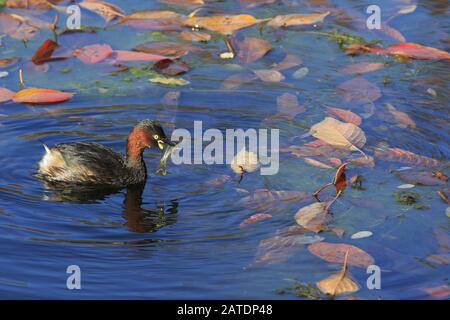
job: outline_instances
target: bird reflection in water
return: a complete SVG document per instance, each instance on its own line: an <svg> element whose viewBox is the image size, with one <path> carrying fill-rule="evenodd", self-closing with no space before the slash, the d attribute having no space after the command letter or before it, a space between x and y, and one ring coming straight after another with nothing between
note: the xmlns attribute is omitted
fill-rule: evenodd
<svg viewBox="0 0 450 320"><path fill-rule="evenodd" d="M126 221L125 225L127 226L129 231L133 232L142 233L153 232L167 225L174 224L177 220L178 204L177 200L171 200L169 205L164 204L158 204L152 209L142 208L142 197L145 186L145 184L130 186L124 189L107 187L101 188L97 187L65 185L50 183L46 181L42 181L45 187L52 194L44 196L44 200L82 204L95 203L99 201L104 200L109 196L118 193L122 190L126 191L123 203L123 208L122 215Z"/></svg>

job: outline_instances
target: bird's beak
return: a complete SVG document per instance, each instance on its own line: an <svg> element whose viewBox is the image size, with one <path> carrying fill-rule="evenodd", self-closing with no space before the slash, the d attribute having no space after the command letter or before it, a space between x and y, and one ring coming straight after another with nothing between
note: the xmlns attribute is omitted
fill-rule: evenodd
<svg viewBox="0 0 450 320"><path fill-rule="evenodd" d="M167 138L163 139L161 139L157 141L158 145L158 146L162 151L166 145L171 146L172 146L172 147L176 145L177 144L171 141Z"/></svg>

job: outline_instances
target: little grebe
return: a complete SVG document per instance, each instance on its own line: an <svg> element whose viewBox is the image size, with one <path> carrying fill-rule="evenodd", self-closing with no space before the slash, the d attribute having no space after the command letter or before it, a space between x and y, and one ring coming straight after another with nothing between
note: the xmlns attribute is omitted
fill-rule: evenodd
<svg viewBox="0 0 450 320"><path fill-rule="evenodd" d="M100 144L87 142L63 143L50 148L44 144L46 153L38 164L38 174L41 178L50 182L60 183L71 183L95 185L101 185L121 187L144 183L147 177L147 172L145 163L143 159L143 153L145 149L157 146L161 149L166 145L171 146L175 145L166 136L161 126L154 121L149 120L145 120L138 123L129 134L128 136L125 156L115 152L111 149Z"/></svg>

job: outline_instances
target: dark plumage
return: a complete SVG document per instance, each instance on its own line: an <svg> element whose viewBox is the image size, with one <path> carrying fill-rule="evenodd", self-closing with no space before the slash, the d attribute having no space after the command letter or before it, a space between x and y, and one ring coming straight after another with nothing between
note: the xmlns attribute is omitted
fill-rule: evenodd
<svg viewBox="0 0 450 320"><path fill-rule="evenodd" d="M167 138L161 126L153 121L149 120L145 120L138 123L128 135L126 152L125 156L116 152L109 148L97 143L83 142L65 143L57 145L51 148L44 145L46 153L39 163L38 175L43 179L50 182L57 182L120 187L144 183L147 177L147 172L143 156L143 151L147 148L157 146L163 150L165 144L173 145Z"/></svg>

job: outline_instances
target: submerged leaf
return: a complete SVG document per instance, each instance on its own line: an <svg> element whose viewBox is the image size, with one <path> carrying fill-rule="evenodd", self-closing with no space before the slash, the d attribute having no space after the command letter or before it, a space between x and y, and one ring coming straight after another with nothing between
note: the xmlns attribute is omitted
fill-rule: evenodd
<svg viewBox="0 0 450 320"><path fill-rule="evenodd" d="M434 167L439 165L439 161L435 159L420 155L418 155L412 152L398 148L383 148L375 150L374 156L382 160L387 161L397 162L406 164L427 167Z"/></svg>
<svg viewBox="0 0 450 320"><path fill-rule="evenodd" d="M236 41L236 45L238 49L237 55L239 59L246 63L251 63L261 58L267 54L272 48L271 43L263 39L251 37L247 37L242 41Z"/></svg>
<svg viewBox="0 0 450 320"><path fill-rule="evenodd" d="M12 91L6 88L2 87L0 87L0 103L8 101L12 99L15 93Z"/></svg>
<svg viewBox="0 0 450 320"><path fill-rule="evenodd" d="M80 60L86 64L94 64L102 61L109 57L114 52L110 45L106 44L96 44L92 45L89 45L76 50L72 53Z"/></svg>
<svg viewBox="0 0 450 320"><path fill-rule="evenodd" d="M326 224L330 218L330 216L328 213L328 203L317 202L312 204L311 204L300 209L295 215L295 219L298 224L303 227L311 231L318 233L326 228Z"/></svg>
<svg viewBox="0 0 450 320"><path fill-rule="evenodd" d="M366 103L375 101L381 97L381 92L379 88L366 80L362 77L359 76L345 82L338 86L337 85L337 90L342 94L345 100L349 102L362 103Z"/></svg>
<svg viewBox="0 0 450 320"><path fill-rule="evenodd" d="M327 16L331 13L329 11L322 13L298 14L280 15L276 16L270 20L267 24L268 26L276 28L294 26L316 24L314 23L322 22L326 16Z"/></svg>
<svg viewBox="0 0 450 320"><path fill-rule="evenodd" d="M356 114L349 110L341 109L342 108L327 107L327 112L332 115L337 117L346 122L351 123L357 126L361 125L362 120L360 116Z"/></svg>
<svg viewBox="0 0 450 320"><path fill-rule="evenodd" d="M361 249L355 246L347 244L341 243L337 243L319 242L321 243L316 243L309 246L308 249L311 253L328 262L333 263L343 263L345 259L346 252L348 251L348 264L362 268L366 268L370 265L374 265L374 261L373 257Z"/></svg>
<svg viewBox="0 0 450 320"><path fill-rule="evenodd" d="M244 220L239 226L240 228L244 228L251 224L263 219L270 218L273 216L270 214L255 214L250 217Z"/></svg>

